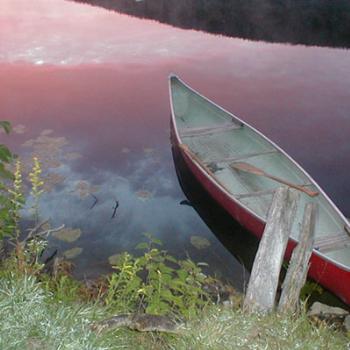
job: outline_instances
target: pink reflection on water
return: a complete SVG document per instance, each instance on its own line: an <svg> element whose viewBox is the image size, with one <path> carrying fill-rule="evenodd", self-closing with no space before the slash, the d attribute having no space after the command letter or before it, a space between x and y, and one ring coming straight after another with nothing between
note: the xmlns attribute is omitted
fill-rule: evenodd
<svg viewBox="0 0 350 350"><path fill-rule="evenodd" d="M148 20L142 20L95 7L59 0L0 0L0 79L0 106L1 118L8 118L32 125L50 124L55 128L73 134L77 140L86 140L87 156L100 162L98 154L107 152L112 147L121 147L130 139L138 147L150 140L164 147L169 147L166 131L169 121L169 106L167 94L167 77L170 72L175 72L205 95L252 124L273 139L304 165L330 194L334 193L345 204L343 192L350 195L348 182L350 158L348 136L350 132L350 58L348 50L273 44L216 36L196 31L179 29ZM113 129L104 125L112 125L118 133L118 145Z"/></svg>
<svg viewBox="0 0 350 350"><path fill-rule="evenodd" d="M194 32L190 40L186 39L189 33L152 21L146 21L87 5L83 5L72 2L59 0L38 0L34 1L22 0L2 0L0 4L0 38L1 44L0 61L27 61L38 64L50 63L59 64L70 64L112 62L126 62L149 59L156 59L173 55L188 56L203 49L202 44L207 47L215 41L212 36L207 35L208 41L199 43L198 39L206 35Z"/></svg>

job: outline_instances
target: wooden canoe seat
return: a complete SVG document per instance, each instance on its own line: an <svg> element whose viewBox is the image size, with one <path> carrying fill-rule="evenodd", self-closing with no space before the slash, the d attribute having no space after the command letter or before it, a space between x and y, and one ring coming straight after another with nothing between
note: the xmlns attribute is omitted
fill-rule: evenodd
<svg viewBox="0 0 350 350"><path fill-rule="evenodd" d="M204 162L207 163L214 163L212 162L221 163L229 163L246 159L258 156L265 155L273 154L279 152L276 150L269 150L265 151L252 153L248 153L244 155L224 158L216 159Z"/></svg>
<svg viewBox="0 0 350 350"><path fill-rule="evenodd" d="M236 194L234 194L234 197L238 199L242 199L252 197L260 197L262 196L274 194L274 193L276 189L272 189L268 190L258 191L248 193Z"/></svg>
<svg viewBox="0 0 350 350"><path fill-rule="evenodd" d="M324 236L319 238L315 240L314 244L314 248L319 251L322 252L327 252L331 251L336 250L350 246L350 236L345 233L338 233L340 234L336 234Z"/></svg>
<svg viewBox="0 0 350 350"><path fill-rule="evenodd" d="M226 123L224 124L216 125L209 127L208 127L187 128L179 130L181 136L183 137L200 136L205 135L209 135L214 133L223 132L236 129L240 129L244 126L234 123Z"/></svg>
<svg viewBox="0 0 350 350"><path fill-rule="evenodd" d="M251 192L248 193L234 194L234 197L238 199L242 199L252 197L260 197L262 196L274 194L277 188L273 188L275 189L264 190ZM299 185L304 187L308 186L312 186L314 184L310 183L306 183Z"/></svg>

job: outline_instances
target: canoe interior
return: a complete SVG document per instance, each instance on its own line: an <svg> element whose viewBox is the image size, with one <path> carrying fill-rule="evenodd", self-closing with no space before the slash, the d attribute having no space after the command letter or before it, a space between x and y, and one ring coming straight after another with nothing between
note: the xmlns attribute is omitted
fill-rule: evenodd
<svg viewBox="0 0 350 350"><path fill-rule="evenodd" d="M318 191L317 187L312 179L308 176L275 145L247 125L190 89L175 77L171 77L171 89L173 108L177 130L182 143L187 145L190 149L200 160L214 174L214 178L244 206L266 221L268 211L271 204L274 190L281 184L268 178L232 169L230 165L237 161L245 162L262 169L268 173L299 185L303 185L314 191ZM314 247L322 254L339 264L349 269L350 265L350 237L345 227L346 221L339 213L322 192L316 197L311 197L299 191L300 196L296 220L293 227L291 236L297 241L305 204L313 201L318 204L318 211L315 230L315 242Z"/></svg>

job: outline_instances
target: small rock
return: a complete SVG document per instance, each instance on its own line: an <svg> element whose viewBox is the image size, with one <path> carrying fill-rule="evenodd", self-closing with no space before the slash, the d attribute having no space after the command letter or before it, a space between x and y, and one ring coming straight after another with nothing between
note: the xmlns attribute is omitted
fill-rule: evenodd
<svg viewBox="0 0 350 350"><path fill-rule="evenodd" d="M350 314L349 313L349 312L341 308L337 307L333 307L317 302L313 303L313 304L308 312L308 316L331 316L344 317Z"/></svg>

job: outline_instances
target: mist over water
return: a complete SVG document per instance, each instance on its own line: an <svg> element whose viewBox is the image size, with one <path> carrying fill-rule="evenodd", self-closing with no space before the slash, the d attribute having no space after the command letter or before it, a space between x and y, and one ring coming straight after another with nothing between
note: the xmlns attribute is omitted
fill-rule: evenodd
<svg viewBox="0 0 350 350"><path fill-rule="evenodd" d="M112 0L72 0L79 2L93 5L143 18L155 19L160 22L170 24L181 28L202 30L206 32L221 34L234 37L271 42L284 42L298 44L337 47L350 47L350 3L346 0L336 0L332 1L324 0L311 1L307 0L290 1L270 0L204 0L143 0L139 1L129 0L116 1Z"/></svg>

